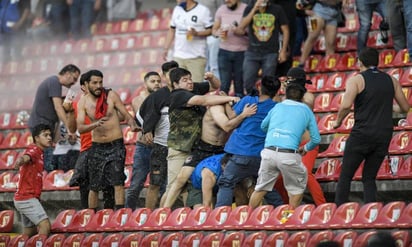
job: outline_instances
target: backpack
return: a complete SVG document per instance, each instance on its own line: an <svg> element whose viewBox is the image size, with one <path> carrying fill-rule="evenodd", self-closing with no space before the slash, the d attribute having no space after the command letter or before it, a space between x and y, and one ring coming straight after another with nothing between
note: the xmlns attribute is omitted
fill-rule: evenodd
<svg viewBox="0 0 412 247"><path fill-rule="evenodd" d="M19 0L0 0L0 32L7 33L12 32L12 28L16 22L20 19L20 12L18 4L19 4Z"/></svg>

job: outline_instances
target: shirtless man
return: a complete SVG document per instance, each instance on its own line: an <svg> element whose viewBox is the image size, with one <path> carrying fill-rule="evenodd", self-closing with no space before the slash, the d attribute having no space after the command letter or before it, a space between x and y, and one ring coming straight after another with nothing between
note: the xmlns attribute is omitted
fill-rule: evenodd
<svg viewBox="0 0 412 247"><path fill-rule="evenodd" d="M136 144L133 163L133 168L132 175L131 184L126 193L126 202L125 206L133 210L136 208L140 193L144 186L145 181L148 174L150 170L150 156L152 149L152 144L147 142L142 132L139 132ZM143 125L143 120L139 113L139 109L144 101L151 93L156 91L160 89L161 83L161 78L159 74L154 71L150 71L144 76L145 90L142 91L139 96L135 97L132 101L132 106L137 118L141 125Z"/></svg>
<svg viewBox="0 0 412 247"><path fill-rule="evenodd" d="M88 72L90 76L85 83L89 93L78 101L78 114L77 121L78 131L81 133L92 131L92 146L90 150L89 165L90 182L89 203L89 208L96 209L98 202L98 192L108 185L114 186L115 192L115 209L123 208L125 199L124 188L124 181L126 177L124 173L125 151L123 140L123 136L117 111L122 114L130 127L132 131L137 131L138 127L133 117L126 109L117 93L113 91L103 88L103 73L97 70L92 70ZM84 123L86 114L90 119L92 123L88 124Z"/></svg>
<svg viewBox="0 0 412 247"><path fill-rule="evenodd" d="M172 207L178 196L187 182L198 163L204 159L210 156L223 153L223 149L230 131L234 129L246 118L256 113L257 107L255 104L250 105L248 104L244 107L243 112L233 118L228 117L236 115L230 107L225 108L225 104L221 105L216 105L210 106L203 117L202 122L201 137L199 143L193 147L191 154L186 160L170 190L167 195L164 205L164 207ZM204 205L211 206L212 202L212 193L207 193L203 195ZM228 115L225 109L230 109L231 111ZM223 91L220 95L224 95Z"/></svg>

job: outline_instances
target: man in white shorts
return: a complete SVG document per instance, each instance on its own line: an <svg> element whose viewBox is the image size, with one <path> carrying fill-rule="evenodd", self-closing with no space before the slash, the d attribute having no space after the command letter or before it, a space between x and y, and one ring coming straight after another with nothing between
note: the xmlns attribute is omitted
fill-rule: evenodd
<svg viewBox="0 0 412 247"><path fill-rule="evenodd" d="M261 153L261 163L256 186L248 204L253 208L259 206L264 196L267 192L272 190L279 174L283 175L284 184L289 196L289 204L293 209L300 205L307 182L307 171L302 162L302 155L313 149L319 144L321 140L315 117L312 111L306 104L301 102L306 90L302 85L295 83L290 83L286 89L286 100L278 104L271 110L263 121L261 125L262 130L266 132L265 147ZM300 148L299 146L302 136L308 128L310 135L310 141Z"/></svg>

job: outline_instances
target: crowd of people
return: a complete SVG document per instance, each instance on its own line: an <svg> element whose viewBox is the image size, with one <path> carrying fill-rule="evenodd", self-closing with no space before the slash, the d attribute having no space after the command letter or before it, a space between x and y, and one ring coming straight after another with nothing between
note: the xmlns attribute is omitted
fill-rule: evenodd
<svg viewBox="0 0 412 247"><path fill-rule="evenodd" d="M290 8L290 1L256 0L246 4L238 0L227 0L217 7L212 19L211 8L192 0L186 0L176 6L173 12L163 56L167 61L161 65L162 74L149 70L144 77L145 90L132 101L133 114L127 111L119 96L114 90L104 87L104 74L95 68L84 73L74 64L65 65L58 74L45 79L38 87L29 121L34 142L16 162L16 166L27 179L21 179L14 199L15 207L23 216L25 234L34 235L37 226L40 233L47 234L51 231L47 215L39 202L41 190L40 175L53 152L52 143L60 134L60 122L64 124L68 139L76 139L80 134L80 151L71 185L80 185L82 207L99 210L98 192L104 191L104 207L116 209L127 207L135 210L146 176L150 175L150 183L146 196L145 207L152 209L159 207L173 207L178 198L187 206L195 207L201 205L213 208L228 205L250 205L253 209L263 203L274 205L289 204L292 210L301 204L304 191L308 188L318 206L326 201L320 187L312 173L320 141L320 136L313 110L314 95L306 91L305 85L310 83L302 66L290 68L295 37L294 16L285 13L296 12L295 5ZM342 170L336 191L335 204L340 205L349 200L350 184L354 173L364 159L365 163L362 179L365 187L364 202L376 201L377 192L375 179L382 160L386 155L393 129L392 122L393 100L398 103L397 112L408 112L410 106L404 95L400 84L395 78L378 69L379 53L376 49L365 47L358 52L360 74L349 79L334 127L338 128L354 104L355 124L345 147ZM318 22L303 46L302 64L312 48L311 40L322 31L336 36L338 1L317 1L312 10L301 7ZM123 142L122 121L138 134L130 188L125 192L124 183L125 147ZM63 101L62 87L70 88L80 79L82 94L78 102ZM229 90L232 81L234 85L234 94ZM278 93L281 88L285 95Z"/></svg>

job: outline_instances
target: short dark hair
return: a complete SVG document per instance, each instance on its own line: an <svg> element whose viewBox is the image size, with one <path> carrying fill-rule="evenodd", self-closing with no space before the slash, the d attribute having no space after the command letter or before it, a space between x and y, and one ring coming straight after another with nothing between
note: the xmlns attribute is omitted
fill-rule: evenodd
<svg viewBox="0 0 412 247"><path fill-rule="evenodd" d="M149 78L151 76L158 76L160 77L159 73L155 71L151 71L147 73L146 73L144 77L144 81L146 82Z"/></svg>
<svg viewBox="0 0 412 247"><path fill-rule="evenodd" d="M178 84L180 80L183 76L190 75L191 75L191 72L183 68L177 68L173 70L172 70L169 75L172 85L173 89L174 87L173 83L177 83Z"/></svg>
<svg viewBox="0 0 412 247"><path fill-rule="evenodd" d="M270 96L270 98L273 98L277 93L281 85L281 84L278 78L274 76L263 76L262 80L261 81L261 94Z"/></svg>
<svg viewBox="0 0 412 247"><path fill-rule="evenodd" d="M34 143L35 141L35 137L39 136L42 132L47 130L51 131L51 130L50 126L49 126L45 124L39 124L35 126L32 129L32 136Z"/></svg>
<svg viewBox="0 0 412 247"><path fill-rule="evenodd" d="M368 240L367 247L395 247L397 246L396 241L391 234L391 233L384 231L380 232L378 232L370 237Z"/></svg>
<svg viewBox="0 0 412 247"><path fill-rule="evenodd" d="M103 73L101 71L97 70L90 70L86 73L84 73L88 76L85 77L85 82L90 82L91 77L94 76L102 77L103 79Z"/></svg>
<svg viewBox="0 0 412 247"><path fill-rule="evenodd" d="M378 66L379 62L379 53L377 49L369 47L365 47L359 54L359 59L365 67L376 66L374 67Z"/></svg>
<svg viewBox="0 0 412 247"><path fill-rule="evenodd" d="M298 101L302 101L304 95L306 91L306 90L302 85L295 83L289 83L286 88L286 98L291 100Z"/></svg>
<svg viewBox="0 0 412 247"><path fill-rule="evenodd" d="M69 64L65 66L64 66L59 73L59 75L63 75L67 72L74 72L72 73L78 72L79 74L81 73L79 68L75 65L73 64Z"/></svg>
<svg viewBox="0 0 412 247"><path fill-rule="evenodd" d="M81 87L83 85L85 85L85 83L89 77L88 72L84 73L80 76L80 83Z"/></svg>
<svg viewBox="0 0 412 247"><path fill-rule="evenodd" d="M161 67L163 75L164 74L165 74L171 70L171 69L178 68L179 66L179 65L176 61L172 60L173 61L170 61L163 63Z"/></svg>
<svg viewBox="0 0 412 247"><path fill-rule="evenodd" d="M327 241L323 242L319 242L316 246L317 247L340 247L340 244L338 242L334 241Z"/></svg>

